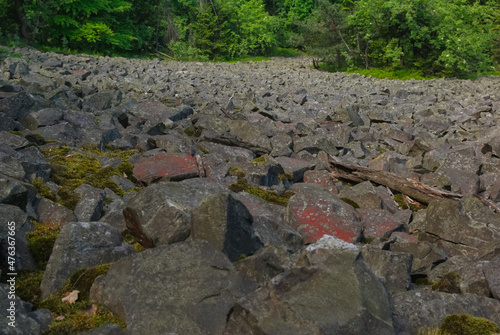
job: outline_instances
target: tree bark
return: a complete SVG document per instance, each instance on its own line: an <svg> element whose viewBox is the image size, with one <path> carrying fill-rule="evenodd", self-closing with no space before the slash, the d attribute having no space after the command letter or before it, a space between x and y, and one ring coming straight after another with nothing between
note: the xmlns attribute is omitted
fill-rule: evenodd
<svg viewBox="0 0 500 335"><path fill-rule="evenodd" d="M21 37L26 39L31 40L33 36L30 32L29 26L26 19L23 8L23 0L15 0L15 8L17 23L18 21Z"/></svg>

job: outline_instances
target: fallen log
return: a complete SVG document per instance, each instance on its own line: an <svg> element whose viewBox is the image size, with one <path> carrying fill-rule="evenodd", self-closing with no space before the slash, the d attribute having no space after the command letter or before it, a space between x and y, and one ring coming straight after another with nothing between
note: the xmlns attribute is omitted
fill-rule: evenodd
<svg viewBox="0 0 500 335"><path fill-rule="evenodd" d="M429 186L423 184L415 180L409 178L405 178L393 173L384 171L376 170L356 165L343 163L331 155L329 161L331 169L331 173L333 177L354 182L359 182L370 181L380 185L384 185L413 199L425 204L429 204L432 200L440 198L458 199L463 197L463 195L442 190Z"/></svg>

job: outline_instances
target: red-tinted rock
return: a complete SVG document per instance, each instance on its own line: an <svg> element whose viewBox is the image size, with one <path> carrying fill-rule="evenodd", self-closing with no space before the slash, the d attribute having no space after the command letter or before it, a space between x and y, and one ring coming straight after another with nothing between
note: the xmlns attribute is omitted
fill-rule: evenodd
<svg viewBox="0 0 500 335"><path fill-rule="evenodd" d="M377 238L386 237L390 236L393 231L400 231L404 228L404 224L398 216L391 214L387 211L380 209L375 209L371 208L369 209L359 209L358 212L360 216L363 223L364 229L364 235Z"/></svg>
<svg viewBox="0 0 500 335"><path fill-rule="evenodd" d="M195 158L187 154L179 155L160 154L155 156L142 159L135 164L133 171L134 176L138 180L149 184L153 181L158 179L175 181L197 177L199 173Z"/></svg>
<svg viewBox="0 0 500 335"><path fill-rule="evenodd" d="M306 244L316 242L324 235L331 235L348 242L358 241L361 236L362 226L357 216L353 207L339 199L337 196L329 192L319 185L303 183L300 188L293 189L298 192L291 198L287 208L287 218L290 225L302 235Z"/></svg>
<svg viewBox="0 0 500 335"><path fill-rule="evenodd" d="M76 221L76 217L74 213L69 209L63 206L49 200L45 198L42 198L39 203L36 210L36 214L38 215L38 221L42 223L51 223L62 227L67 223Z"/></svg>

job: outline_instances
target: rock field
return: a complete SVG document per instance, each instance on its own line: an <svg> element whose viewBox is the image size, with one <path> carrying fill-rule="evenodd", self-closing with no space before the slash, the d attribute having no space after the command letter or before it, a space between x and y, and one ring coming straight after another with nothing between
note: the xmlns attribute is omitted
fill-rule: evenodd
<svg viewBox="0 0 500 335"><path fill-rule="evenodd" d="M439 327L447 315L464 313L489 319L500 325L500 88L499 77L485 77L474 80L384 80L352 74L319 72L311 68L308 58L274 59L266 62L224 63L188 63L45 53L29 48L12 49L21 57L6 57L0 64L0 262L5 272L7 265L9 221L16 224L16 270L35 269L26 234L34 230L34 222L61 227L41 283L42 299L59 291L75 271L112 262L107 274L95 278L89 296L127 324L126 331L110 323L84 334L190 334L274 334L278 335L325 334L414 334ZM0 326L0 334L43 334L53 318L46 310L31 310L31 305L16 298L18 327ZM8 308L8 286L0 283L0 308ZM130 233L146 250L138 252L122 236Z"/></svg>

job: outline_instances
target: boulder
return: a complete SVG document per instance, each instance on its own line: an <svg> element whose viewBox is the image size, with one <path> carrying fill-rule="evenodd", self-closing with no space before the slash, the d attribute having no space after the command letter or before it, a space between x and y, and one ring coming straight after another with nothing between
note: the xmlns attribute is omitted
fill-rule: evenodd
<svg viewBox="0 0 500 335"><path fill-rule="evenodd" d="M429 281L435 283L441 280L442 278L451 273L457 275L459 288L461 293L469 293L490 297L490 290L484 272L484 268L488 262L482 261L478 261L474 259L470 259L464 256L452 256L444 262L439 264L429 272L428 277Z"/></svg>
<svg viewBox="0 0 500 335"><path fill-rule="evenodd" d="M75 189L75 191L79 196L80 198L75 208L74 213L78 221L97 221L101 218L103 211L104 201L106 197L106 194L103 190L95 188L87 184L82 184Z"/></svg>
<svg viewBox="0 0 500 335"><path fill-rule="evenodd" d="M39 202L36 208L36 213L38 217L38 221L41 223L51 223L61 227L70 222L76 221L76 217L73 211L46 198L42 198Z"/></svg>
<svg viewBox="0 0 500 335"><path fill-rule="evenodd" d="M222 193L209 196L203 199L193 211L191 217L192 226L191 229L191 237L195 239L202 239L207 241L213 245L218 251L222 251L232 262L243 256L252 255L263 246L263 241L255 234L253 224L253 219L246 207L229 193Z"/></svg>
<svg viewBox="0 0 500 335"><path fill-rule="evenodd" d="M457 201L442 199L435 200L430 203L427 209L425 232L424 237L430 241L440 244L446 252L452 255L472 255L477 253L477 249L489 244L491 241L500 239L500 215L495 213L488 208L476 197L469 196Z"/></svg>
<svg viewBox="0 0 500 335"><path fill-rule="evenodd" d="M305 185L296 191L298 192L291 197L287 207L286 216L288 223L301 234L306 244L317 242L324 234L333 235L345 241L349 242L360 241L362 230L362 226L353 207L343 201L337 196L329 192L319 185L313 184Z"/></svg>
<svg viewBox="0 0 500 335"><path fill-rule="evenodd" d="M224 334L362 334L395 334L392 323L391 309L387 293L383 285L360 256L360 252L356 247L332 246L332 243L320 243L316 246L312 245L301 254L301 259L294 267L269 281L254 292L238 301L228 321ZM340 243L348 244L340 239Z"/></svg>
<svg viewBox="0 0 500 335"><path fill-rule="evenodd" d="M366 181L355 185L352 187L343 187L339 193L339 197L347 199L356 204L359 208L366 209L366 208L381 209L382 207L382 200L379 196L374 186L370 181Z"/></svg>
<svg viewBox="0 0 500 335"><path fill-rule="evenodd" d="M455 294L426 290L418 290L416 291L399 292L393 296L394 314L394 326L398 334L405 335L416 335L419 331L423 331L427 329L438 328L447 316L451 314L467 314L488 319L498 324L500 323L500 301L485 297L472 294Z"/></svg>
<svg viewBox="0 0 500 335"><path fill-rule="evenodd" d="M304 176L304 173L308 170L312 170L315 165L307 161L301 159L295 158L286 157L280 156L282 157L275 157L276 161L280 164L284 171L286 175L291 176L291 181L298 182L302 180Z"/></svg>
<svg viewBox="0 0 500 335"><path fill-rule="evenodd" d="M157 180L174 181L197 177L199 174L199 170L195 158L188 154L177 155L159 154L152 157L146 157L136 162L133 169L134 177L138 180L147 184Z"/></svg>
<svg viewBox="0 0 500 335"><path fill-rule="evenodd" d="M205 179L199 178L181 182L162 182L153 184L138 192L127 202L123 213L125 217L127 227L142 245L149 248L163 244L167 244L185 240L191 234L191 212L208 196L223 192L225 191L218 183Z"/></svg>
<svg viewBox="0 0 500 335"><path fill-rule="evenodd" d="M30 253L26 236L27 233L33 230L33 224L28 220L28 215L19 208L15 206L4 204L0 204L0 218L2 218L0 222L0 263L2 267L9 270L9 272L17 272L17 270L33 270L36 268L35 263Z"/></svg>
<svg viewBox="0 0 500 335"><path fill-rule="evenodd" d="M247 209L252 219L252 225L256 236L261 240L264 245L273 245L279 247L283 246L290 252L295 252L301 249L304 243L302 236L298 232L285 222L283 218L285 211L283 207L271 204L260 198L245 192L241 192L232 195L235 199L241 202Z"/></svg>
<svg viewBox="0 0 500 335"><path fill-rule="evenodd" d="M496 299L500 301L500 275L499 271L500 267L500 255L498 255L488 262L483 265L483 271L487 284L492 296Z"/></svg>
<svg viewBox="0 0 500 335"><path fill-rule="evenodd" d="M411 272L413 257L411 254L402 252L395 252L384 250L375 249L369 247L361 249L363 258L377 276L384 284L387 291L391 293L405 291L409 290L411 286Z"/></svg>
<svg viewBox="0 0 500 335"><path fill-rule="evenodd" d="M15 282L12 286L8 280L7 283L0 283L0 307L4 314L4 320L0 324L0 333L6 335L23 335L27 334L38 335L42 335L42 330L40 324L28 314L31 310L31 304L23 302L15 293Z"/></svg>
<svg viewBox="0 0 500 335"><path fill-rule="evenodd" d="M135 252L132 246L122 241L122 236L118 230L106 223L100 222L72 222L65 225L61 230L57 238L45 271L43 277L40 287L42 294L42 299L46 298L60 289L73 273L82 268L86 268L117 261L119 259Z"/></svg>
<svg viewBox="0 0 500 335"><path fill-rule="evenodd" d="M370 208L360 209L357 211L360 217L360 219L364 228L363 234L367 237L382 238L391 236L392 233L396 231L403 231L407 228L405 226L408 222L403 221L400 216L396 215L384 210L380 209Z"/></svg>
<svg viewBox="0 0 500 335"><path fill-rule="evenodd" d="M208 242L200 240L194 240L160 246L120 260L112 264L106 276L98 277L91 289L91 299L98 301L109 309L127 324L127 332L134 334L161 334L170 333L191 335L202 334L222 334L228 317L237 299L254 287L243 279L225 255L218 251Z"/></svg>

